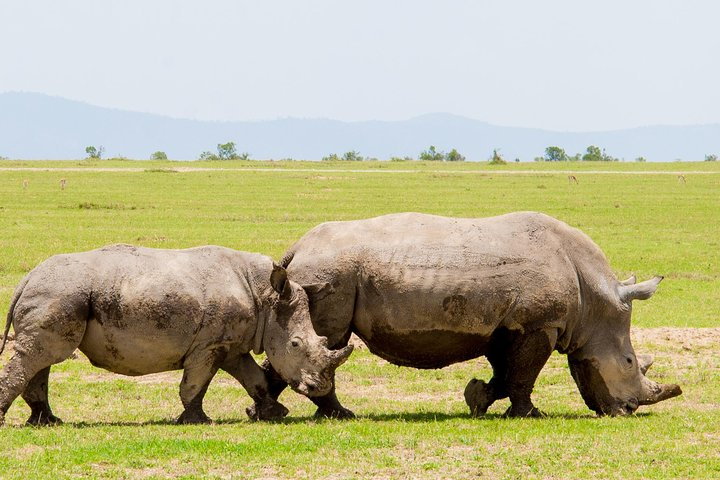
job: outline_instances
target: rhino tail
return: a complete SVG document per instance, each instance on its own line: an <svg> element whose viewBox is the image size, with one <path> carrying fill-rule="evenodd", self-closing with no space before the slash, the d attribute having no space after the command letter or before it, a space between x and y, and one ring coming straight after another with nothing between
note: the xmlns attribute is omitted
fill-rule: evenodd
<svg viewBox="0 0 720 480"><path fill-rule="evenodd" d="M0 345L0 354L2 354L4 350L7 340L11 324L13 319L14 309L23 291L29 280L29 276L26 276L17 287L11 300L7 315L6 323L3 335L2 342Z"/></svg>

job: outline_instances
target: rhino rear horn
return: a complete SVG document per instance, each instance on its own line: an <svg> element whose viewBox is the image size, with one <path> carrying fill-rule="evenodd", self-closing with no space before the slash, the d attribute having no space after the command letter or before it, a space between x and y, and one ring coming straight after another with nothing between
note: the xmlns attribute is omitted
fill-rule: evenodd
<svg viewBox="0 0 720 480"><path fill-rule="evenodd" d="M654 362L654 357L650 354L642 354L638 355L637 354L637 358L639 369L644 376Z"/></svg>
<svg viewBox="0 0 720 480"><path fill-rule="evenodd" d="M277 293L282 295L286 288L287 284L287 273L285 269L277 264L273 262L273 269L270 278L270 282L272 287Z"/></svg>
<svg viewBox="0 0 720 480"><path fill-rule="evenodd" d="M620 284L624 286L627 286L636 284L636 276L633 274L627 279L623 281L620 281Z"/></svg>
<svg viewBox="0 0 720 480"><path fill-rule="evenodd" d="M654 278L640 283L630 285L620 284L619 291L620 299L625 303L629 303L634 300L645 300L651 297L655 292L659 283L665 278L661 276L655 276Z"/></svg>

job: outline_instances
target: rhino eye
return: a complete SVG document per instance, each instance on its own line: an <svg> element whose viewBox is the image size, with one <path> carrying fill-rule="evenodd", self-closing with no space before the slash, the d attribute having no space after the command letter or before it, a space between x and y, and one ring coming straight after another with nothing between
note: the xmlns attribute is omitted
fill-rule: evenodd
<svg viewBox="0 0 720 480"><path fill-rule="evenodd" d="M630 357L626 357L626 361L628 366L632 366L633 362L633 359Z"/></svg>
<svg viewBox="0 0 720 480"><path fill-rule="evenodd" d="M296 337L295 336L292 340L291 338L290 344L293 348L297 348L301 346L302 345L302 341L300 338Z"/></svg>

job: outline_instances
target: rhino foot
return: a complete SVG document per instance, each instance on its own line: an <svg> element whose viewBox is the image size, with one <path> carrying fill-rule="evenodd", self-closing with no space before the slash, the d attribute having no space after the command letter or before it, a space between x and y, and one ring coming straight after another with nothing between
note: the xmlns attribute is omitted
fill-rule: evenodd
<svg viewBox="0 0 720 480"><path fill-rule="evenodd" d="M534 406L530 405L530 407L516 407L512 405L505 411L504 417L509 418L545 418L547 415Z"/></svg>
<svg viewBox="0 0 720 480"><path fill-rule="evenodd" d="M63 424L62 420L52 414L31 414L31 415L26 422L26 425L31 426L50 426Z"/></svg>
<svg viewBox="0 0 720 480"><path fill-rule="evenodd" d="M464 391L464 395L466 403L469 407L471 416L476 417L483 416L487 411L490 405L494 402L495 398L492 389L487 383L482 380L478 380L473 378L467 385Z"/></svg>
<svg viewBox="0 0 720 480"><path fill-rule="evenodd" d="M270 399L265 401L255 403L246 409L246 413L252 421L276 421L282 419L288 415L289 411L285 406L274 400Z"/></svg>
<svg viewBox="0 0 720 480"><path fill-rule="evenodd" d="M202 411L193 411L185 410L178 418L176 421L176 424L207 424L212 423L211 419Z"/></svg>
<svg viewBox="0 0 720 480"><path fill-rule="evenodd" d="M340 406L332 409L324 409L318 408L313 416L316 418L328 418L345 420L346 419L353 419L357 416L350 410L344 407Z"/></svg>

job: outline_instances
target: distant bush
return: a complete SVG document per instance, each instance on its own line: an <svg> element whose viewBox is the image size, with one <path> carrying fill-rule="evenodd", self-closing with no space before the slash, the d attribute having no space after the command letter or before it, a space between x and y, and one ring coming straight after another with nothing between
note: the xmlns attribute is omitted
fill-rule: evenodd
<svg viewBox="0 0 720 480"><path fill-rule="evenodd" d="M100 145L99 149L94 146L87 146L85 149L86 154L88 159L101 159L103 154L104 154L104 147Z"/></svg>
<svg viewBox="0 0 720 480"><path fill-rule="evenodd" d="M636 162L638 162L642 163L646 162L646 158L642 156L640 156L635 159Z"/></svg>
<svg viewBox="0 0 720 480"><path fill-rule="evenodd" d="M450 152L445 155L445 160L451 162L465 161L465 156L461 155L454 147Z"/></svg>
<svg viewBox="0 0 720 480"><path fill-rule="evenodd" d="M344 154L342 158L343 161L363 161L364 159L359 153L359 152L352 150L354 151L349 151Z"/></svg>
<svg viewBox="0 0 720 480"><path fill-rule="evenodd" d="M545 161L568 161L569 158L564 149L560 147L556 146L550 146L545 149L545 153L544 157Z"/></svg>
<svg viewBox="0 0 720 480"><path fill-rule="evenodd" d="M161 151L157 151L153 153L152 153L150 157L151 160L168 160L167 154L165 152Z"/></svg>
<svg viewBox="0 0 720 480"><path fill-rule="evenodd" d="M706 154L705 157L704 161L716 161L718 160L718 156L714 154Z"/></svg>
<svg viewBox="0 0 720 480"><path fill-rule="evenodd" d="M592 145L587 147L586 152L582 157L582 161L609 161L616 162L620 160L609 155L605 153L604 149L602 150L596 146Z"/></svg>
<svg viewBox="0 0 720 480"><path fill-rule="evenodd" d="M206 151L202 152L199 157L199 160L250 160L250 153L245 152L238 154L236 150L236 146L234 142L228 142L226 143L217 145L217 153Z"/></svg>
<svg viewBox="0 0 720 480"><path fill-rule="evenodd" d="M0 161L4 160L8 160L8 158L3 156L0 156Z"/></svg>
<svg viewBox="0 0 720 480"><path fill-rule="evenodd" d="M446 158L444 152L437 151L435 146L431 145L427 150L421 152L419 156L419 160L428 161L442 161Z"/></svg>
<svg viewBox="0 0 720 480"><path fill-rule="evenodd" d="M199 156L198 160L219 160L219 158L215 153L208 151L203 151Z"/></svg>
<svg viewBox="0 0 720 480"><path fill-rule="evenodd" d="M392 162L399 162L410 161L414 161L415 159L409 156L401 157L394 156L390 158L391 163Z"/></svg>
<svg viewBox="0 0 720 480"><path fill-rule="evenodd" d="M498 151L497 149L493 149L493 154L489 162L490 165L503 165L507 163L501 156Z"/></svg>
<svg viewBox="0 0 720 480"><path fill-rule="evenodd" d="M333 153L329 155L321 158L322 161L340 161L341 159L337 154Z"/></svg>

